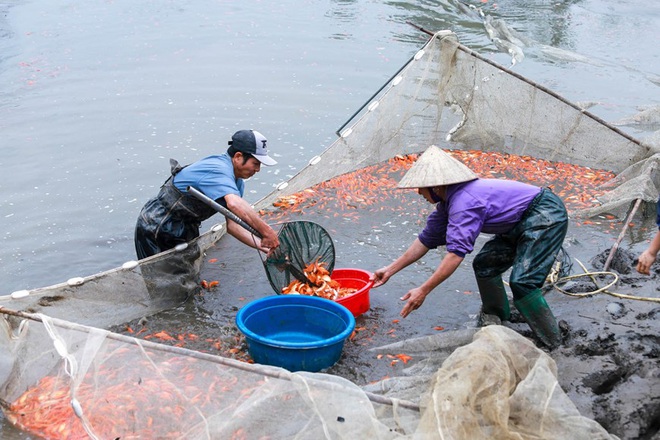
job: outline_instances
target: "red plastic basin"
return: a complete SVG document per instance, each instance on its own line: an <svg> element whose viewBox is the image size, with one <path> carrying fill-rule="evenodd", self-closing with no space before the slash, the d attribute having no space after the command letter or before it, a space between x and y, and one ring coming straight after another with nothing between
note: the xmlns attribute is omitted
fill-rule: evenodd
<svg viewBox="0 0 660 440"><path fill-rule="evenodd" d="M369 310L370 306L369 292L374 282L369 280L372 274L366 270L351 268L335 268L331 274L331 278L336 281L344 288L357 288L357 292L339 299L335 301L349 309L356 318Z"/></svg>

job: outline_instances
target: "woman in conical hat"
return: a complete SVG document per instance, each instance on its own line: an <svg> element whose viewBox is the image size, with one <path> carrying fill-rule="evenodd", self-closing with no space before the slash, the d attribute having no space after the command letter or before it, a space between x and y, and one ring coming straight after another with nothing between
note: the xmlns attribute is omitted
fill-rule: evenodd
<svg viewBox="0 0 660 440"><path fill-rule="evenodd" d="M480 233L494 234L474 258L473 267L482 302L482 316L488 321L497 323L510 318L509 302L501 275L512 267L509 283L515 305L542 343L551 348L558 346L561 340L557 322L544 297L541 289L562 246L568 224L568 216L563 202L549 190L517 181L480 178L462 163L437 146L430 146L398 183L398 188L414 188L429 202L436 205L436 209L429 215L425 228L405 252L389 265L375 271L373 277L375 287L383 285L390 277L421 258L430 250L445 245L447 252L436 270L423 284L408 291L402 298L406 303L401 312L404 318L422 305L427 295L454 273L467 255L473 251L476 240Z"/></svg>

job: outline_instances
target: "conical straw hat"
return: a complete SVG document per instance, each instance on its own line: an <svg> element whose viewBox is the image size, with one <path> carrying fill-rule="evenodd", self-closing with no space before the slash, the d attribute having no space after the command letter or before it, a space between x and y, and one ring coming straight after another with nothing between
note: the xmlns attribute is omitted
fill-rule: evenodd
<svg viewBox="0 0 660 440"><path fill-rule="evenodd" d="M432 187L460 183L474 180L479 177L469 169L469 168L437 146L433 145L428 148L423 154L421 154L415 163L399 182L398 188L417 188Z"/></svg>

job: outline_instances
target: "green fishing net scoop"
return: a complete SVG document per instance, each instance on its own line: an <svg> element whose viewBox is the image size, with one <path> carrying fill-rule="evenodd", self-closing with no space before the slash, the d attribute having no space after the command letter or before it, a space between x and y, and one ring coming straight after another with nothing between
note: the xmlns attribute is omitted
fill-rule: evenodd
<svg viewBox="0 0 660 440"><path fill-rule="evenodd" d="M269 282L276 293L282 293L282 289L295 280L307 283L314 286L304 273L304 268L312 263L322 264L331 274L334 268L335 260L335 249L333 241L329 234L323 227L316 223L307 221L285 222L278 233L279 247L268 257L263 262Z"/></svg>

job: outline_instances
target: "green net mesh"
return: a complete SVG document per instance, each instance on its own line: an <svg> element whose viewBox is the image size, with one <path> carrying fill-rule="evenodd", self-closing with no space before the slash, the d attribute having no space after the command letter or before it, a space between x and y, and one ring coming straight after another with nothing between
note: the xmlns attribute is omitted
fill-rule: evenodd
<svg viewBox="0 0 660 440"><path fill-rule="evenodd" d="M335 248L332 239L327 231L317 223L306 221L296 221L284 223L278 233L280 244L276 251L265 260L264 264L270 284L276 293L281 293L283 288L295 280L306 282L310 282L305 273L305 268L312 264L323 265L331 274L335 264Z"/></svg>

